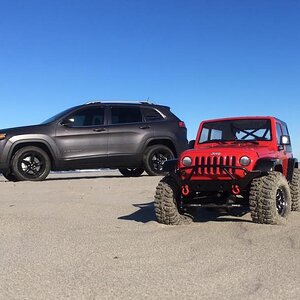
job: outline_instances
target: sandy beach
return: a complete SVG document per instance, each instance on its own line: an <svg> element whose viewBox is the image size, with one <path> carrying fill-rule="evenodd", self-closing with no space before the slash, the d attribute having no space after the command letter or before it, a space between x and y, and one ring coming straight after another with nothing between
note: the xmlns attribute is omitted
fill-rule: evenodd
<svg viewBox="0 0 300 300"><path fill-rule="evenodd" d="M241 217L222 215L200 209L197 221L191 225L181 226L167 226L157 223L153 207L153 196L160 177L143 176L138 178L125 178L116 171L99 171L101 172L52 174L44 182L8 182L0 175L0 299L217 299L300 299L300 213L292 213L286 226L257 225L251 222L249 212Z"/></svg>

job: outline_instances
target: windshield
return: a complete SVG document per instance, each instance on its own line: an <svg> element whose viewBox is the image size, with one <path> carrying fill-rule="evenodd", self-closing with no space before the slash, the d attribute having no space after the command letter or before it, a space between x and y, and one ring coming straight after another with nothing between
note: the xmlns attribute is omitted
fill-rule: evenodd
<svg viewBox="0 0 300 300"><path fill-rule="evenodd" d="M55 121L59 119L66 114L71 111L74 110L75 107L74 107L67 109L49 118L41 123L42 124L47 124Z"/></svg>
<svg viewBox="0 0 300 300"><path fill-rule="evenodd" d="M249 142L265 140L267 141L271 140L271 127L269 119L246 119L244 120L230 120L211 122L204 123L201 132L199 143L220 142L232 141L245 142Z"/></svg>

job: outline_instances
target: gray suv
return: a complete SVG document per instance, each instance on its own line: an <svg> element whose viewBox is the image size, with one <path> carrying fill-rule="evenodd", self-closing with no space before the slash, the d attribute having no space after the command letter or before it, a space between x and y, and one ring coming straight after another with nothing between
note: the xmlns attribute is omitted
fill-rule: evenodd
<svg viewBox="0 0 300 300"><path fill-rule="evenodd" d="M184 122L174 115L167 106L157 105L147 102L128 103L122 102L91 102L86 104L70 108L37 125L0 130L0 171L6 179L12 181L29 180L33 181L44 180L51 171L106 168L118 169L125 176L139 176L145 171L150 175L163 175L162 165L166 160L178 157L180 153L188 147L187 132Z"/></svg>

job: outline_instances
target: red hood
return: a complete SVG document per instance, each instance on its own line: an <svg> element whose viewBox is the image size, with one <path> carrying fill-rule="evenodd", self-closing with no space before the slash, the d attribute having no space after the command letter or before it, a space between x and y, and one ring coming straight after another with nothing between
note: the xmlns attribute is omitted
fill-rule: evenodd
<svg viewBox="0 0 300 300"><path fill-rule="evenodd" d="M192 155L192 156L201 154L202 155L219 155L223 156L228 155L246 155L252 158L252 159L256 158L267 157L272 154L274 154L274 150L267 146L258 145L249 143L231 143L229 144L204 144L196 146L194 149L191 149L184 152L183 155ZM192 153L195 152L195 154Z"/></svg>

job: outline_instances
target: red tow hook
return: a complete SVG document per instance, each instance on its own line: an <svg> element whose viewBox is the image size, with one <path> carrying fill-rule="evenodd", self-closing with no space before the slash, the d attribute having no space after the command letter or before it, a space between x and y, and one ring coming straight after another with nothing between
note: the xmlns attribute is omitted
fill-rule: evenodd
<svg viewBox="0 0 300 300"><path fill-rule="evenodd" d="M183 187L182 185L182 193L185 197L186 196L188 195L190 191L189 190L189 186L188 185L184 185Z"/></svg>
<svg viewBox="0 0 300 300"><path fill-rule="evenodd" d="M235 196L236 195L240 194L240 189L239 185L232 185L232 192Z"/></svg>

